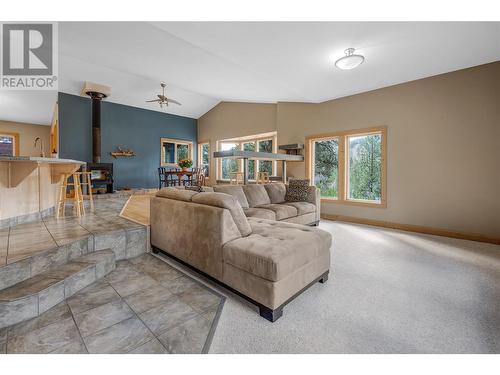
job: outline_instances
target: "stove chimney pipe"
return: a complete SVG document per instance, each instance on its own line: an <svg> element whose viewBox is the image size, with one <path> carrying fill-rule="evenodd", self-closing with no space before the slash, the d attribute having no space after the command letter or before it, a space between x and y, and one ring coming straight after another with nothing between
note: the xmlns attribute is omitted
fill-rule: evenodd
<svg viewBox="0 0 500 375"><path fill-rule="evenodd" d="M91 99L91 112L92 134L92 159L93 163L101 163L101 101L110 95L111 91L110 87L89 82L85 82L82 92L82 94L89 96Z"/></svg>
<svg viewBox="0 0 500 375"><path fill-rule="evenodd" d="M92 159L93 163L101 163L101 100L105 97L103 94L96 92L88 92L87 95L89 95L91 99L91 103L92 113L91 117L92 127Z"/></svg>

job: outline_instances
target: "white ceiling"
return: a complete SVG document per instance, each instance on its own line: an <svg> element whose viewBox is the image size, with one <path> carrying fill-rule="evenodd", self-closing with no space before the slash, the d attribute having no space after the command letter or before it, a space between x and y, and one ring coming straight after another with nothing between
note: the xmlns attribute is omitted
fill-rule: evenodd
<svg viewBox="0 0 500 375"><path fill-rule="evenodd" d="M146 99L153 99L160 90L159 81L167 82L167 95L181 102L182 106L170 106L164 111L197 119L220 101L274 102L281 101L319 102L434 75L500 60L500 22L331 22L323 23L289 22L246 23L232 22L106 22L100 23L64 22L59 24L59 90L78 95L85 80L112 86L112 94L108 101L161 111L158 105L145 103ZM29 93L18 105L20 116L33 117L32 122L50 123L51 107L46 109L44 118L41 108L49 98L48 94ZM332 64L349 47L353 47L367 59L360 67L351 71L340 71ZM7 108L2 100L0 104L1 118ZM20 101L19 97L12 95L12 101ZM30 111L21 105L29 103ZM45 98L37 101L37 95Z"/></svg>

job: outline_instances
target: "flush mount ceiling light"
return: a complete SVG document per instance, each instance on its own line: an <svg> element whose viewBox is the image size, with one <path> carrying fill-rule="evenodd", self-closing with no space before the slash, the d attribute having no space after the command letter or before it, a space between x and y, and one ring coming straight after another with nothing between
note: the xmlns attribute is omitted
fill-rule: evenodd
<svg viewBox="0 0 500 375"><path fill-rule="evenodd" d="M364 62L364 56L356 54L354 54L355 49L353 48L348 48L343 52L347 55L335 61L335 66L340 69L343 70L349 70L353 69L357 67Z"/></svg>

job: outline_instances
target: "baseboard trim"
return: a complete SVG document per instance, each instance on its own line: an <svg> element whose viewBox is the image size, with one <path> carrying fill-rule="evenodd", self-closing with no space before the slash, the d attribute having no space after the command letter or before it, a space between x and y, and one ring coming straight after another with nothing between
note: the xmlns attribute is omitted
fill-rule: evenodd
<svg viewBox="0 0 500 375"><path fill-rule="evenodd" d="M384 221L361 218L341 215L321 214L321 218L326 220L339 221L374 226L400 230L425 234L468 240L495 244L500 245L500 238L485 235L449 230L438 228L421 226L417 225L396 223Z"/></svg>

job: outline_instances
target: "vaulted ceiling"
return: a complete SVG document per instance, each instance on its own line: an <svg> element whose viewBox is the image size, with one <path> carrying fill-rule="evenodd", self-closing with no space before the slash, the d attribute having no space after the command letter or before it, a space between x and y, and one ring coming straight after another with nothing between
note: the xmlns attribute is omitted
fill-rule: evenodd
<svg viewBox="0 0 500 375"><path fill-rule="evenodd" d="M320 102L447 72L500 60L500 23L496 22L286 22L101 22L61 22L59 26L59 91L79 95L84 81L90 81L112 86L112 94L109 101L191 117L198 118L221 101L274 102L287 101ZM29 122L49 123L53 108L45 108L47 102L53 101L54 93L12 94L10 102L22 103L27 106L17 117L30 114ZM338 70L333 65L347 47L353 47L367 59L359 68L349 71ZM153 99L160 91L159 81L167 82L166 95L181 102L182 106L171 105L164 110L154 103L144 103L148 99ZM0 96L0 113L11 112L3 100L11 94L3 92Z"/></svg>

